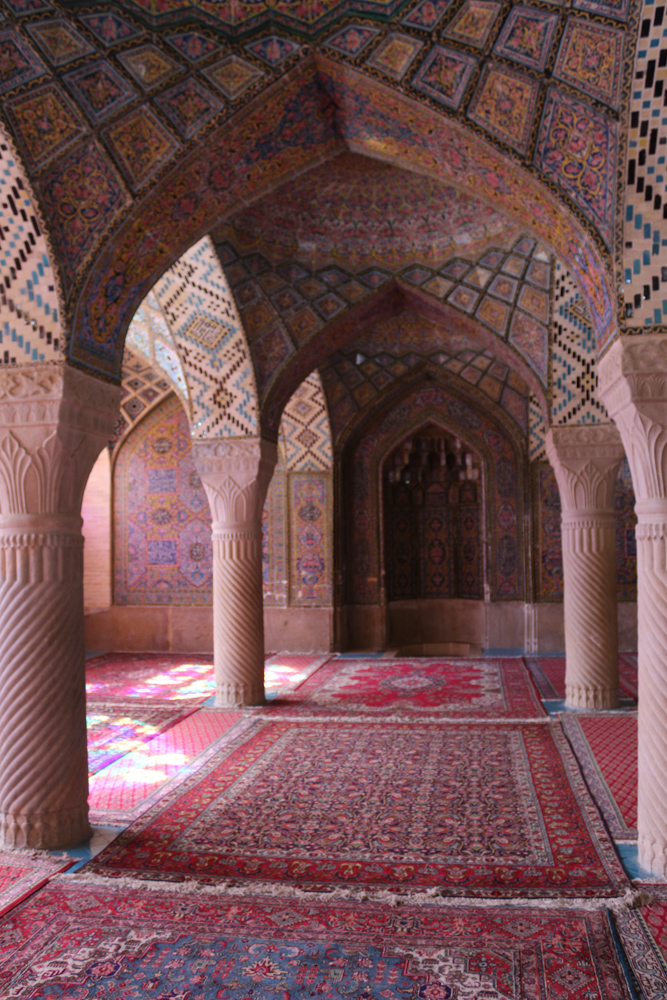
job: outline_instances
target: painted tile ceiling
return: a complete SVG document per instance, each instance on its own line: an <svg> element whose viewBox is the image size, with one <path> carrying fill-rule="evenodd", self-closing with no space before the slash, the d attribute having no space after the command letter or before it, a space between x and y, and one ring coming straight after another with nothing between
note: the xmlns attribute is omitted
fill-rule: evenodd
<svg viewBox="0 0 667 1000"><path fill-rule="evenodd" d="M518 226L490 205L428 178L353 154L344 154L316 171L285 186L236 215L227 232L240 253L259 252L274 262L289 259L314 267L342 263L350 271L376 265L393 269L415 264L436 268L456 252L477 256L492 242L505 246L517 236ZM218 240L226 234L221 230Z"/></svg>
<svg viewBox="0 0 667 1000"><path fill-rule="evenodd" d="M123 335L132 314L159 274L203 234L203 217L214 227L237 205L297 174L310 156L325 159L344 147L395 162L407 156L421 179L379 216L372 254L424 254L434 219L421 220L422 232L410 234L410 247L396 248L381 226L393 212L397 219L428 172L497 198L498 211L521 217L544 241L553 232L553 247L573 273L586 297L600 350L617 328L608 276L617 207L617 154L624 127L640 5L632 0L513 4L460 0L314 0L310 3L214 0L112 0L96 7L73 0L5 0L0 36L0 91L7 122L44 207L74 326L70 351L78 362L119 377ZM345 221L337 218L335 228L313 234L324 255L345 247L363 255ZM452 238L466 231L466 208L452 215ZM453 149L454 125L465 141ZM352 201L338 184L342 206ZM435 238L433 254L446 252Z"/></svg>

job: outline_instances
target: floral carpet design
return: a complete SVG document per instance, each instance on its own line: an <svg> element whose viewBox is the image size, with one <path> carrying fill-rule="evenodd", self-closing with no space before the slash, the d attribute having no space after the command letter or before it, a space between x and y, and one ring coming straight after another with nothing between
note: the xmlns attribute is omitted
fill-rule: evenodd
<svg viewBox="0 0 667 1000"><path fill-rule="evenodd" d="M169 1000L318 997L328 1000L344 998L450 1000L585 1000L627 1000L631 998L606 911L543 910L526 907L404 907L398 910L372 903L305 901L159 890L117 889L112 885L78 884L75 877L53 883L3 921L0 990L3 997L87 998L103 997Z"/></svg>
<svg viewBox="0 0 667 1000"><path fill-rule="evenodd" d="M294 692L274 704L274 710L293 711L296 707L309 714L330 713L394 715L465 717L497 719L504 718L537 718L546 715L521 659L444 659L440 658L388 659L370 660L330 660Z"/></svg>
<svg viewBox="0 0 667 1000"><path fill-rule="evenodd" d="M588 786L602 812L613 838L621 840L632 840L637 838L637 792L638 770L637 719L636 713L600 715L573 713L563 713L560 718L565 732L581 765Z"/></svg>
<svg viewBox="0 0 667 1000"><path fill-rule="evenodd" d="M546 724L423 724L418 728L398 723L265 722L259 721L140 818L86 868L110 876L139 874L144 878L217 880L230 879L277 881L310 886L350 885L408 891L437 887L445 895L600 897L617 895L628 882L559 727Z"/></svg>
<svg viewBox="0 0 667 1000"><path fill-rule="evenodd" d="M628 962L641 991L642 1000L663 1000L667 994L667 885L652 885L646 885L651 897L651 901L638 909L619 911L615 917L623 948Z"/></svg>

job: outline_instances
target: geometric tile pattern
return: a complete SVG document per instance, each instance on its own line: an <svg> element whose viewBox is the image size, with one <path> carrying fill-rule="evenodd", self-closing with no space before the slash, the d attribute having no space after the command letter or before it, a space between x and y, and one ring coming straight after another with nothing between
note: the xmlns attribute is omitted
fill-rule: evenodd
<svg viewBox="0 0 667 1000"><path fill-rule="evenodd" d="M235 55L226 56L222 61L215 63L202 71L203 75L212 83L221 90L228 99L233 101L238 98L252 85L263 77L264 73L255 66Z"/></svg>
<svg viewBox="0 0 667 1000"><path fill-rule="evenodd" d="M190 138L206 124L213 119L223 106L221 102L195 79L189 77L157 97L156 102L185 138Z"/></svg>
<svg viewBox="0 0 667 1000"><path fill-rule="evenodd" d="M115 122L104 131L104 136L133 189L137 190L144 186L170 159L178 144L149 108L141 107Z"/></svg>
<svg viewBox="0 0 667 1000"><path fill-rule="evenodd" d="M139 84L144 91L149 91L165 82L182 69L180 64L156 47L152 45L145 45L136 49L126 50L118 55L119 60Z"/></svg>
<svg viewBox="0 0 667 1000"><path fill-rule="evenodd" d="M180 398L189 418L191 408L188 387L180 358L164 316L155 295L151 292L137 309L129 326L125 343L125 353L129 348L136 358L152 365L168 381L169 391L175 391Z"/></svg>
<svg viewBox="0 0 667 1000"><path fill-rule="evenodd" d="M331 469L333 462L331 431L326 401L319 372L315 371L297 388L283 411L280 427L280 435L285 455L285 468L289 471L309 471Z"/></svg>
<svg viewBox="0 0 667 1000"><path fill-rule="evenodd" d="M0 94L3 94L44 74L47 70L42 63L36 56L26 42L13 30L0 31Z"/></svg>
<svg viewBox="0 0 667 1000"><path fill-rule="evenodd" d="M118 72L106 60L99 60L65 74L63 78L93 123L96 124L134 99L135 93Z"/></svg>
<svg viewBox="0 0 667 1000"><path fill-rule="evenodd" d="M6 144L0 141L0 229L2 236L0 244L0 365L59 360L64 349L60 318L61 313L58 292L58 278L51 264L47 244L36 215L28 181L20 165Z"/></svg>
<svg viewBox="0 0 667 1000"><path fill-rule="evenodd" d="M99 12L81 15L80 20L95 36L104 46L108 47L131 40L143 33L132 24L112 11L107 11L103 13Z"/></svg>
<svg viewBox="0 0 667 1000"><path fill-rule="evenodd" d="M538 71L544 71L558 20L558 14L515 5L504 25L493 50L495 54L517 61Z"/></svg>
<svg viewBox="0 0 667 1000"><path fill-rule="evenodd" d="M667 25L662 8L645 6L635 59L628 122L628 147L625 177L624 231L623 236L622 269L627 327L667 326L667 269L664 264L667 242L667 132L667 110L664 105L664 92L667 70L665 51L667 44Z"/></svg>
<svg viewBox="0 0 667 1000"><path fill-rule="evenodd" d="M552 421L554 425L599 423L608 421L608 415L597 395L597 371L595 334L581 294L570 272L561 263L557 261L554 277L552 339Z"/></svg>
<svg viewBox="0 0 667 1000"><path fill-rule="evenodd" d="M529 398L528 410L529 424L528 444L529 458L530 462L542 461L546 461L546 452L545 447L547 427L541 407L535 397L531 394Z"/></svg>
<svg viewBox="0 0 667 1000"><path fill-rule="evenodd" d="M58 67L95 52L94 47L65 19L41 20L28 25L27 29L31 36L39 46L53 66Z"/></svg>
<svg viewBox="0 0 667 1000"><path fill-rule="evenodd" d="M528 430L527 408L529 389L523 379L490 351L469 346L461 336L453 336L450 342L443 343L442 332L438 324L406 312L395 318L376 325L365 335L331 356L320 372L328 404L334 443L354 416L395 381L426 362L460 378L464 384L475 387L508 412L516 421L525 434Z"/></svg>
<svg viewBox="0 0 667 1000"><path fill-rule="evenodd" d="M504 66L489 63L485 67L474 96L468 110L468 116L496 137L521 153L525 153L529 143L538 95L538 84L534 79L513 71Z"/></svg>
<svg viewBox="0 0 667 1000"><path fill-rule="evenodd" d="M55 157L61 154L74 143L86 135L87 128L67 97L52 83L7 100L4 105L6 113L14 129L15 135L30 170L38 170Z"/></svg>
<svg viewBox="0 0 667 1000"><path fill-rule="evenodd" d="M413 79L412 86L437 101L455 110L460 106L469 80L477 64L476 60L472 57L442 46L434 46Z"/></svg>
<svg viewBox="0 0 667 1000"><path fill-rule="evenodd" d="M138 352L133 351L127 340L123 355L121 391L121 416L110 444L116 449L135 423L163 401L175 388L170 378L165 376L165 372L154 364L146 357Z"/></svg>
<svg viewBox="0 0 667 1000"><path fill-rule="evenodd" d="M406 73L422 47L424 43L412 37L399 33L390 33L375 50L372 55L367 61L367 65L379 70L395 80L400 81Z"/></svg>
<svg viewBox="0 0 667 1000"><path fill-rule="evenodd" d="M618 108L620 80L623 68L623 54L625 33L617 28L571 18L568 22L560 47L554 73L556 77L616 109Z"/></svg>
<svg viewBox="0 0 667 1000"><path fill-rule="evenodd" d="M463 7L455 16L443 34L446 38L456 41L481 49L487 41L496 19L502 7L501 3L490 3L479 0L465 0Z"/></svg>
<svg viewBox="0 0 667 1000"><path fill-rule="evenodd" d="M154 286L153 292L161 308L181 359L190 394L192 418L192 433L194 437L252 436L257 434L258 418L254 375L243 328L224 274L209 238L205 237L181 256Z"/></svg>

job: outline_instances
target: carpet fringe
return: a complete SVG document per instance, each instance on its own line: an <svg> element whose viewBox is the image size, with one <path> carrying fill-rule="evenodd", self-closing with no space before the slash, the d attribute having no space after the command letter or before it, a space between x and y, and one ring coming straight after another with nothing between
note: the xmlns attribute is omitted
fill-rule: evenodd
<svg viewBox="0 0 667 1000"><path fill-rule="evenodd" d="M47 861L52 861L55 863L61 863L72 862L73 860L69 854L62 852L51 851L43 849L20 848L16 847L6 848L0 844L0 852L13 856L24 857L32 860Z"/></svg>
<svg viewBox="0 0 667 1000"><path fill-rule="evenodd" d="M144 879L128 876L118 877L79 872L69 875L65 873L54 876L50 882L78 885L88 885L121 890L132 889L146 889L150 891L167 891L177 893L195 893L212 896L229 896L242 897L267 896L275 898L306 900L372 902L381 902L393 907L427 904L443 907L464 905L477 908L507 906L543 909L581 909L594 911L607 908L616 911L640 908L652 900L650 892L628 888L623 896L587 898L538 898L522 897L499 899L443 896L437 887L418 893L397 894L388 890L363 890L339 888L323 892L311 891L288 885L264 882L257 882L240 886L226 881L213 886L194 881L174 881L154 879Z"/></svg>
<svg viewBox="0 0 667 1000"><path fill-rule="evenodd" d="M552 717L486 719L473 717L449 718L451 717L404 715L381 716L377 715L356 715L348 717L341 715L312 715L306 714L290 715L267 712L263 710L255 713L254 718L264 721L281 722L337 722L343 724L367 724L375 722L386 723L412 723L439 724L443 723L454 724L506 725L529 724L556 724Z"/></svg>

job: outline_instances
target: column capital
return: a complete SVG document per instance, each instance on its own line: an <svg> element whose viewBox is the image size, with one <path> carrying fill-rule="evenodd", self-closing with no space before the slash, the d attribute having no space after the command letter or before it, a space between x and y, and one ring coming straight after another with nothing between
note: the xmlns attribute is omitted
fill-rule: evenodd
<svg viewBox="0 0 667 1000"><path fill-rule="evenodd" d="M0 368L0 516L34 515L79 516L82 495L88 476L97 456L111 436L118 413L120 387L100 380L60 362Z"/></svg>
<svg viewBox="0 0 667 1000"><path fill-rule="evenodd" d="M632 473L633 484L639 512L645 502L667 498L667 334L648 334L640 336L625 336L616 341L598 364L599 392L609 413L619 427Z"/></svg>
<svg viewBox="0 0 667 1000"><path fill-rule="evenodd" d="M214 529L241 527L251 523L257 526L261 523L262 509L267 489L277 461L277 444L259 438L198 439L193 441L192 450L195 466L207 493L212 510Z"/></svg>
<svg viewBox="0 0 667 1000"><path fill-rule="evenodd" d="M557 479L564 513L612 512L615 485L618 467L625 454L620 433L613 423L554 427L548 431L546 439L546 452Z"/></svg>

